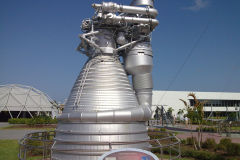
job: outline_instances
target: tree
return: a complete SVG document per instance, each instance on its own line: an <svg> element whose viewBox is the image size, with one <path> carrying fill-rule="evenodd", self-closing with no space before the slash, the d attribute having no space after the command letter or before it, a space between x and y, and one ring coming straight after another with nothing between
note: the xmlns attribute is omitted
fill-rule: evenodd
<svg viewBox="0 0 240 160"><path fill-rule="evenodd" d="M167 111L167 113L166 113L169 118L173 119L173 114L172 116L174 109L171 107L169 107Z"/></svg>
<svg viewBox="0 0 240 160"><path fill-rule="evenodd" d="M175 110L171 107L169 107L167 111L171 116L173 114L171 113Z"/></svg>
<svg viewBox="0 0 240 160"><path fill-rule="evenodd" d="M160 109L157 105L156 111L155 109L154 119L159 120L160 118Z"/></svg>
<svg viewBox="0 0 240 160"><path fill-rule="evenodd" d="M180 120L180 118L184 113L184 109L179 109L177 113L177 114L179 118Z"/></svg>
<svg viewBox="0 0 240 160"><path fill-rule="evenodd" d="M202 130L203 120L204 116L203 107L206 102L202 102L197 99L195 94L193 93L189 93L188 96L192 97L194 102L193 106L188 105L186 101L182 99L180 99L184 104L186 108L187 113L186 115L189 120L190 126L191 124L191 129L192 131L192 125L193 123L197 123L198 125L198 133L197 144L197 148L195 143L194 141L194 145L195 149L201 149L202 139ZM191 130L191 132L192 137L193 139L193 135Z"/></svg>
<svg viewBox="0 0 240 160"><path fill-rule="evenodd" d="M174 125L175 121L174 117L175 118L174 116L173 118L173 113L174 109L171 107L169 107L166 114L168 119L171 121L172 125Z"/></svg>

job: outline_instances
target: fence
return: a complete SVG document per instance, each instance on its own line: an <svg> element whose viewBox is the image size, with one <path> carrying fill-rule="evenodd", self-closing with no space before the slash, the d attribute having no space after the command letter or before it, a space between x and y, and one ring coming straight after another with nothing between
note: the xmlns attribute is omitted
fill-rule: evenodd
<svg viewBox="0 0 240 160"><path fill-rule="evenodd" d="M27 134L21 139L19 141L19 152L18 156L19 160L27 160L31 157L35 157L37 160L38 158L44 160L51 159L51 148L53 143L53 139L55 136L55 131L44 131L42 132L34 132Z"/></svg>
<svg viewBox="0 0 240 160"><path fill-rule="evenodd" d="M53 144L55 135L55 131L45 131L43 132L33 132L25 135L19 142L19 152L18 156L19 160L28 160L34 157L34 159L43 160L50 160L51 158L51 148ZM168 154L169 155L169 159L172 160L180 158L181 153L180 146L180 141L175 135L170 132L160 130L155 128L151 128L148 133L150 139L143 142L147 142L150 144L148 149L147 147L146 150L150 150L155 153L157 153L156 152L160 154L160 159L163 160L163 156L164 154ZM109 145L109 150L105 150L105 152L110 151L115 142L108 142L107 145ZM97 146L101 143L106 146L105 142L97 142ZM118 142L118 144L127 144L127 142Z"/></svg>

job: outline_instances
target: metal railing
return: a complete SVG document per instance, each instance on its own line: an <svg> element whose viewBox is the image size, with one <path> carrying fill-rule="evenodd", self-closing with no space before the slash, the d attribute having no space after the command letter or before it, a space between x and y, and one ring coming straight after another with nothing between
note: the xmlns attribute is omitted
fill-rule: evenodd
<svg viewBox="0 0 240 160"><path fill-rule="evenodd" d="M26 134L23 138L19 140L19 151L18 156L19 160L27 160L31 157L35 157L44 160L51 159L51 147L52 147L55 135L55 131L41 131L39 132L33 132Z"/></svg>
<svg viewBox="0 0 240 160"><path fill-rule="evenodd" d="M174 133L166 131L161 131L161 129L157 128L153 128L149 131L148 135L149 135L151 139L148 142L152 145L148 148L150 148L152 152L158 152L157 150L161 151L160 152L159 159L162 160L167 158L163 156L165 155L164 154L169 156L168 160L173 160L177 159L181 157L181 143L180 139L176 137Z"/></svg>
<svg viewBox="0 0 240 160"><path fill-rule="evenodd" d="M55 132L56 131L44 131L42 132L33 132L25 135L19 142L19 152L18 156L19 160L28 160L29 158L36 157L40 160L50 160L51 158L51 148L54 142ZM150 139L141 141L136 141L136 143L140 143L146 142L150 144L148 148L144 148L147 150L150 150L155 153L157 152L160 153L160 157L159 157L161 160L166 159L166 155L170 156L169 157L168 159L172 160L180 158L181 154L180 141L173 133L165 131L161 131L161 130L155 128L151 128L148 132ZM116 144L128 144L128 142L96 142L96 145L108 145L110 149L106 150L99 150L98 154L101 155L105 152L112 150L112 146ZM81 152L78 148L78 150L62 150L59 152L72 152L75 154L81 154ZM96 150L94 150L95 155L96 154ZM89 151L89 154L91 154L91 151Z"/></svg>

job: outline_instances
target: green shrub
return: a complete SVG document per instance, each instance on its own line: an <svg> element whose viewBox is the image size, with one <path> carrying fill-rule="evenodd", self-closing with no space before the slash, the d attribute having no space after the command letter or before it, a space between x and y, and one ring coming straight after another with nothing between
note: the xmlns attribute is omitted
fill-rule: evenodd
<svg viewBox="0 0 240 160"><path fill-rule="evenodd" d="M178 155L179 154L176 150L168 148L163 148L163 153L166 154L170 154L171 152L171 155Z"/></svg>
<svg viewBox="0 0 240 160"><path fill-rule="evenodd" d="M222 138L217 146L217 150L225 151L226 152L227 151L227 147L231 145L232 144L231 139L227 138L223 138L223 140Z"/></svg>
<svg viewBox="0 0 240 160"><path fill-rule="evenodd" d="M221 139L219 144L217 146L217 150L225 151L227 155L231 156L235 156L240 155L240 144L234 143L231 142L231 139L226 138L222 138L224 139Z"/></svg>
<svg viewBox="0 0 240 160"><path fill-rule="evenodd" d="M186 140L185 139L181 139L181 144L186 144Z"/></svg>
<svg viewBox="0 0 240 160"><path fill-rule="evenodd" d="M226 158L224 156L220 155L214 155L212 160L226 160Z"/></svg>
<svg viewBox="0 0 240 160"><path fill-rule="evenodd" d="M211 138L207 138L205 142L203 142L202 147L208 149L214 149L218 146L217 145L215 141L215 139Z"/></svg>
<svg viewBox="0 0 240 160"><path fill-rule="evenodd" d="M197 142L197 141L196 137L188 137L186 140L186 144L189 145L193 145L195 141L195 145Z"/></svg>
<svg viewBox="0 0 240 160"><path fill-rule="evenodd" d="M231 141L232 140L228 138L225 138L221 139L219 144L228 145L232 143Z"/></svg>
<svg viewBox="0 0 240 160"><path fill-rule="evenodd" d="M39 147L43 146L43 142L35 140L28 139L26 142L26 145L31 146L32 150L31 148L31 155L35 156L39 155L42 155L43 151L43 149L39 148ZM34 139L38 139L38 135L37 133L33 133L32 138Z"/></svg>
<svg viewBox="0 0 240 160"><path fill-rule="evenodd" d="M182 150L181 155L183 157L193 157L193 154L194 150Z"/></svg>
<svg viewBox="0 0 240 160"><path fill-rule="evenodd" d="M16 118L12 118L8 120L8 123L12 124L16 124Z"/></svg>
<svg viewBox="0 0 240 160"><path fill-rule="evenodd" d="M153 132L166 132L166 128L154 128L152 129L147 130L150 132L152 131Z"/></svg>
<svg viewBox="0 0 240 160"><path fill-rule="evenodd" d="M29 121L29 118L12 118L7 121L11 124L26 124L27 121Z"/></svg>
<svg viewBox="0 0 240 160"><path fill-rule="evenodd" d="M200 160L212 160L214 155L212 153L204 151L197 151L195 152L194 153L194 157L193 158Z"/></svg>
<svg viewBox="0 0 240 160"><path fill-rule="evenodd" d="M155 129L150 129L148 130L149 134L148 134L151 140L152 139L157 139L162 138L166 136L166 129L164 128L153 128Z"/></svg>
<svg viewBox="0 0 240 160"><path fill-rule="evenodd" d="M207 120L209 121L203 120L202 124L204 125L211 126L216 124L216 122L211 121Z"/></svg>
<svg viewBox="0 0 240 160"><path fill-rule="evenodd" d="M153 153L161 153L160 148L152 148L151 151Z"/></svg>
<svg viewBox="0 0 240 160"><path fill-rule="evenodd" d="M217 132L217 128L213 127L203 127L202 130L204 132ZM199 128L197 126L196 131L199 131Z"/></svg>
<svg viewBox="0 0 240 160"><path fill-rule="evenodd" d="M8 120L9 123L12 124L25 124L29 125L44 124L55 124L57 123L57 119L56 118L54 119L50 118L52 117L46 116L37 116L39 117L29 118L13 118Z"/></svg>
<svg viewBox="0 0 240 160"><path fill-rule="evenodd" d="M228 158L225 160L239 160L239 158L235 158L232 157ZM216 158L216 160L217 160L217 159Z"/></svg>
<svg viewBox="0 0 240 160"><path fill-rule="evenodd" d="M163 154L165 154L169 155L171 152L171 155L177 155L180 153L174 149L167 148L163 148ZM161 153L161 152L160 148L152 148L151 151L153 153Z"/></svg>
<svg viewBox="0 0 240 160"><path fill-rule="evenodd" d="M161 128L160 131L165 132L167 131L166 128Z"/></svg>
<svg viewBox="0 0 240 160"><path fill-rule="evenodd" d="M228 145L226 151L227 149L227 154L231 156L235 156L240 155L240 144L235 143L231 143L231 145Z"/></svg>
<svg viewBox="0 0 240 160"><path fill-rule="evenodd" d="M52 119L50 119L50 124L57 124L57 122L58 122L56 118Z"/></svg>
<svg viewBox="0 0 240 160"><path fill-rule="evenodd" d="M37 148L43 146L42 142L40 141L38 141L28 140L27 143L29 146L32 146L31 153L31 155L35 156L40 155L44 154L43 153L43 149L39 148Z"/></svg>
<svg viewBox="0 0 240 160"><path fill-rule="evenodd" d="M35 125L36 122L34 118L29 119L26 123L26 124L32 126L30 125Z"/></svg>
<svg viewBox="0 0 240 160"><path fill-rule="evenodd" d="M181 156L184 157L189 157L199 160L213 160L215 156L215 155L209 152L204 151L188 150L182 150Z"/></svg>

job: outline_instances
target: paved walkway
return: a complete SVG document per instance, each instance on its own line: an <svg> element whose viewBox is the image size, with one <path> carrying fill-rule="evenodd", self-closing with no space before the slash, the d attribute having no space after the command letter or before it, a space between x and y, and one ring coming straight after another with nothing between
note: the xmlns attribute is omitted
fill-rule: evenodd
<svg viewBox="0 0 240 160"><path fill-rule="evenodd" d="M1 129L1 128L9 126L9 124L4 122L0 122L0 139L18 139L18 140L24 137L24 135L26 135L28 133L37 131L41 131L43 130L29 129Z"/></svg>
<svg viewBox="0 0 240 160"><path fill-rule="evenodd" d="M203 140L204 142L207 138L211 138L215 139L216 143L219 143L222 138L229 138L231 139L233 143L240 143L240 138L236 138L230 137L222 136L216 133L203 133ZM189 132L183 132L178 134L177 133L177 137L182 139L186 139L187 137L191 137L191 133ZM198 134L197 132L193 132L193 136L197 138Z"/></svg>
<svg viewBox="0 0 240 160"><path fill-rule="evenodd" d="M180 132L177 135L177 137L181 139L185 139L189 137L191 137L191 129L193 132L193 136L197 138L198 136L198 132L196 132L196 127L197 129L198 125L188 125L178 124L174 126L169 125L168 127L162 127L165 128L166 128L170 130ZM214 138L217 143L219 143L222 138L229 138L231 139L233 143L240 143L240 135L238 134L231 134L231 137L226 137L226 134L223 134L221 135L217 133L211 133L203 132L203 141L204 141L208 138ZM163 126L159 125L156 127L163 128L161 127Z"/></svg>
<svg viewBox="0 0 240 160"><path fill-rule="evenodd" d="M7 123L9 122L0 122L0 129L4 127L6 127L10 125L10 124Z"/></svg>
<svg viewBox="0 0 240 160"><path fill-rule="evenodd" d="M0 129L0 139L18 139L18 140L24 137L24 135L26 135L28 133L38 131L43 131L41 130L37 130L23 129L24 130L20 129Z"/></svg>

